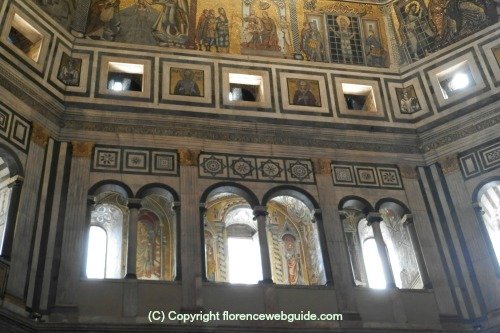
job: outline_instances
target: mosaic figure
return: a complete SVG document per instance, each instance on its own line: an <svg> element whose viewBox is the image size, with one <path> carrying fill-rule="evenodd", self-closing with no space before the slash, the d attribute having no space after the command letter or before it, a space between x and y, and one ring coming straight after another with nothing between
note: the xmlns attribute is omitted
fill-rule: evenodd
<svg viewBox="0 0 500 333"><path fill-rule="evenodd" d="M306 59L310 61L324 61L324 45L322 35L318 29L315 20L310 22L306 22L302 31L302 44L301 42L302 50L306 54Z"/></svg>
<svg viewBox="0 0 500 333"><path fill-rule="evenodd" d="M296 285L299 283L300 265L300 260L299 255L297 252L296 239L293 235L289 234L285 234L282 238L284 245L284 255L286 264L285 268L287 272L288 280L288 285Z"/></svg>
<svg viewBox="0 0 500 333"><path fill-rule="evenodd" d="M119 18L116 14L118 13L120 2L119 0L95 0L90 7L89 19L89 23L86 30L86 36L93 39L114 40L115 36L121 31Z"/></svg>
<svg viewBox="0 0 500 333"><path fill-rule="evenodd" d="M314 95L311 91L310 84L306 81L301 79L298 83L298 88L294 95L292 104L294 105L313 106L319 106L319 104Z"/></svg>
<svg viewBox="0 0 500 333"><path fill-rule="evenodd" d="M460 25L459 36L464 37L469 35L483 28L489 24L489 20L486 14L485 9L480 1L470 0L458 0L457 3L458 10L460 17Z"/></svg>
<svg viewBox="0 0 500 333"><path fill-rule="evenodd" d="M427 53L430 52L430 46L434 33L429 25L427 15L420 5L418 1L412 1L404 7L404 12L406 15L404 19L402 27L403 33L406 39L407 46L410 53L410 57L415 60L419 59Z"/></svg>
<svg viewBox="0 0 500 333"><path fill-rule="evenodd" d="M214 10L209 10L207 19L206 21L206 25L202 39L206 51L210 51L212 46L216 45L217 27L217 17L216 19Z"/></svg>
<svg viewBox="0 0 500 333"><path fill-rule="evenodd" d="M412 114L422 109L415 94L413 86L410 86L402 89L397 88L397 92L399 99L400 112L403 114Z"/></svg>
<svg viewBox="0 0 500 333"><path fill-rule="evenodd" d="M204 9L198 20L195 36L195 41L197 45L198 50L202 50L202 46L206 44L204 44L205 33L208 21L209 16L209 12L208 9Z"/></svg>
<svg viewBox="0 0 500 333"><path fill-rule="evenodd" d="M200 90L198 84L194 80L194 74L192 70L186 69L181 72L182 79L178 81L174 89L174 95L193 96L200 96Z"/></svg>
<svg viewBox="0 0 500 333"><path fill-rule="evenodd" d="M435 44L439 47L443 47L449 44L453 41L455 36L457 32L457 24L455 20L450 17L448 11L450 0L431 0L428 5L429 15L430 22L431 22L434 29L435 35Z"/></svg>
<svg viewBox="0 0 500 333"><path fill-rule="evenodd" d="M349 28L351 22L349 18L345 16L338 16L336 20L339 28L335 31L331 26L329 29L333 30L336 37L340 39L341 52L343 59L345 63L352 63L352 50L351 41L354 37L354 33L351 32Z"/></svg>
<svg viewBox="0 0 500 333"><path fill-rule="evenodd" d="M249 38L247 38L248 42L244 43L244 47L256 49L279 51L280 47L278 41L277 26L273 19L269 16L268 12L264 11L261 18L258 17L252 9L249 16L246 17L242 20L246 23L245 31Z"/></svg>
<svg viewBox="0 0 500 333"><path fill-rule="evenodd" d="M183 45L187 42L187 38L189 21L188 22L189 5L187 0L154 0L153 5L160 4L163 8L160 15L155 23L153 27L153 34L159 41L161 45L169 46L174 45L178 46Z"/></svg>
<svg viewBox="0 0 500 333"><path fill-rule="evenodd" d="M73 16L75 12L76 6L76 0L37 0L37 2L48 14L65 27L69 28Z"/></svg>
<svg viewBox="0 0 500 333"><path fill-rule="evenodd" d="M157 45L158 41L152 36L152 29L160 14L158 11L151 6L152 2L145 0L138 0L135 4L127 8L121 10L119 13L121 20L121 30L117 37L116 35L115 41L140 44L153 45Z"/></svg>
<svg viewBox="0 0 500 333"><path fill-rule="evenodd" d="M82 60L77 58L72 58L65 53L64 52L61 61L61 65L57 77L61 82L68 86L79 86L80 78L80 72L81 68Z"/></svg>
<svg viewBox="0 0 500 333"><path fill-rule="evenodd" d="M217 52L228 52L229 50L230 39L229 38L229 22L224 8L220 7L218 10L219 15L216 20L216 44Z"/></svg>
<svg viewBox="0 0 500 333"><path fill-rule="evenodd" d="M368 35L365 41L365 45L367 64L368 66L383 67L384 65L384 56L385 52L381 42L377 35L376 35L372 26L370 26L368 31Z"/></svg>

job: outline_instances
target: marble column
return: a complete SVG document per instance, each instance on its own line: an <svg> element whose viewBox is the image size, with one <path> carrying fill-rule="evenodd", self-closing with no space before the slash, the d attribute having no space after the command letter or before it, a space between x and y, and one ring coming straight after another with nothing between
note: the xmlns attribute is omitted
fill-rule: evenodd
<svg viewBox="0 0 500 333"><path fill-rule="evenodd" d="M254 213L254 218L257 222L258 228L258 232L260 251L261 256L262 272L263 280L259 283L269 284L273 283L272 277L272 273L270 255L268 242L267 235L267 208L262 206L256 206L253 211Z"/></svg>
<svg viewBox="0 0 500 333"><path fill-rule="evenodd" d="M5 226L3 243L2 244L2 248L1 257L10 262L12 249L16 219L18 212L23 182L23 178L20 176L15 176L12 182L8 186L11 190L9 207Z"/></svg>
<svg viewBox="0 0 500 333"><path fill-rule="evenodd" d="M179 150L180 168L180 193L183 203L180 208L181 214L180 232L181 236L180 240L181 244L181 260L184 264L181 269L182 277L182 311L190 312L199 310L202 305L201 295L202 261L200 243L200 217L198 189L198 161L199 151L187 150Z"/></svg>
<svg viewBox="0 0 500 333"><path fill-rule="evenodd" d="M317 225L318 234L323 262L325 275L325 285L333 285L332 269L330 263L330 257L327 248L327 243L324 230L322 215L321 210L317 209L314 214L314 221Z"/></svg>
<svg viewBox="0 0 500 333"><path fill-rule="evenodd" d="M127 205L129 209L128 229L127 266L127 271L125 277L127 279L137 279L136 271L137 261L137 232L139 211L141 207L141 199L130 198Z"/></svg>
<svg viewBox="0 0 500 333"><path fill-rule="evenodd" d="M336 290L336 300L339 308L339 312L344 314L352 320L360 320L354 292L354 284L352 274L352 270L343 231L341 217L337 207L338 200L332 178L331 161L325 158L318 159L312 159L315 174L318 193L319 205L322 209L322 219L326 246L325 250L330 254L324 260L329 259L331 270L333 283Z"/></svg>
<svg viewBox="0 0 500 333"><path fill-rule="evenodd" d="M484 311L491 311L500 308L500 288L492 288L492 286L498 284L496 273L494 267L491 263L490 255L480 229L476 214L472 205L472 201L461 172L458 159L456 155L449 155L438 159L438 164L444 177L444 183L442 179L443 193L447 200L447 204L450 212L450 220L456 233L456 247L463 259L463 263L461 266L472 300L477 299L478 306L475 310L475 315L485 315Z"/></svg>
<svg viewBox="0 0 500 333"><path fill-rule="evenodd" d="M25 303L25 292L29 268L31 244L34 235L34 231L38 202L43 170L42 165L49 139L49 133L41 126L34 122L32 130L31 141L26 163L25 172L25 179L21 191L14 238L12 245L11 260L9 276L6 290L6 294L13 297L19 301Z"/></svg>
<svg viewBox="0 0 500 333"><path fill-rule="evenodd" d="M174 281L182 281L182 276L181 243L180 241L181 237L181 229L180 220L181 222L180 211L181 206L180 202L174 202L172 206L172 210L174 211L176 234L175 238L176 240L175 245L176 243L175 254L175 262L176 262L175 266L176 268L175 273L175 277Z"/></svg>
<svg viewBox="0 0 500 333"><path fill-rule="evenodd" d="M387 288L396 288L396 287L392 270L390 263L388 252L382 234L380 224L382 220L380 213L370 212L367 217L368 224L372 227L373 232L378 251L384 274Z"/></svg>
<svg viewBox="0 0 500 333"><path fill-rule="evenodd" d="M75 306L78 292L79 280L84 272L82 272L84 253L86 253L86 244L84 241L87 228L89 224L87 206L87 194L89 187L89 180L91 161L91 156L93 149L93 143L87 142L72 142L72 156L69 183L66 211L63 227L63 235L61 251L61 258L56 298L56 306Z"/></svg>
<svg viewBox="0 0 500 333"><path fill-rule="evenodd" d="M410 213L405 216L404 226L409 233L412 245L416 259L422 281L424 289L432 289L432 285L429 277L425 263L421 249L420 243L417 234L413 220L413 217Z"/></svg>

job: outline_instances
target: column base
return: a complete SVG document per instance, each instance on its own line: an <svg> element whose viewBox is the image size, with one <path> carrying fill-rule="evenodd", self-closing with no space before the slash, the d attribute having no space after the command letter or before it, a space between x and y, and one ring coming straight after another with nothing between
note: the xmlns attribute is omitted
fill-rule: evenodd
<svg viewBox="0 0 500 333"><path fill-rule="evenodd" d="M268 279L264 279L258 282L258 284L274 284L273 280L270 278L266 278Z"/></svg>

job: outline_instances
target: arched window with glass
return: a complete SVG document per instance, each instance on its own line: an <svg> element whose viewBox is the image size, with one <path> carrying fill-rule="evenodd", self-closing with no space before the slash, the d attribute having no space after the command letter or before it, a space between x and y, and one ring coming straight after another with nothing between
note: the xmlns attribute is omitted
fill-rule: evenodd
<svg viewBox="0 0 500 333"><path fill-rule="evenodd" d="M318 225L315 220L314 212L302 201L289 195L279 195L271 199L267 204L267 212L268 238L271 257L271 262L273 281L278 284L291 285L325 285L327 281L325 272L324 261L321 249Z"/></svg>
<svg viewBox="0 0 500 333"><path fill-rule="evenodd" d="M210 281L236 283L255 284L262 280L262 268L258 227L254 218L253 209L245 198L229 190L225 192L216 192L209 196L205 205L206 210L204 216L204 234L206 278Z"/></svg>
<svg viewBox="0 0 500 333"><path fill-rule="evenodd" d="M482 224L481 226L483 231L490 254L496 264L496 271L498 276L500 276L500 180L491 180L479 188L475 197L477 198L477 207L479 211L479 217Z"/></svg>
<svg viewBox="0 0 500 333"><path fill-rule="evenodd" d="M21 190L23 182L22 171L22 165L14 152L7 148L0 145L0 256L4 259L10 261L14 237L15 227L21 194Z"/></svg>
<svg viewBox="0 0 500 333"><path fill-rule="evenodd" d="M120 279L124 277L126 272L128 225L128 211L126 199L120 193L112 192L104 192L97 196L95 205L90 213L90 223L88 237L86 269L86 274L87 278L98 279Z"/></svg>
<svg viewBox="0 0 500 333"><path fill-rule="evenodd" d="M343 227L352 269L354 281L357 286L364 286L377 289L383 289L392 286L404 289L414 289L431 288L415 230L412 216L403 204L395 201L381 200L376 206L378 211L374 211L370 204L363 199L354 197L345 199L340 204Z"/></svg>

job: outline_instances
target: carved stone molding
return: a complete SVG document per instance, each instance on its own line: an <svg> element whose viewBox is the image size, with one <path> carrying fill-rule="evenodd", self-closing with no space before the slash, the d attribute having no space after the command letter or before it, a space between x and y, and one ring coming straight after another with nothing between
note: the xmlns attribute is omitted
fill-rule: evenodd
<svg viewBox="0 0 500 333"><path fill-rule="evenodd" d="M441 167L442 170L444 174L448 174L459 170L459 161L457 155L453 154L455 155L448 155L438 159L438 163Z"/></svg>
<svg viewBox="0 0 500 333"><path fill-rule="evenodd" d="M73 141L72 143L73 153L73 157L79 157L90 158L92 154L93 146L94 148L94 143L90 142L83 142Z"/></svg>
<svg viewBox="0 0 500 333"><path fill-rule="evenodd" d="M48 143L50 137L48 132L44 127L37 123L33 123L32 130L32 134L31 138L33 142L41 147L46 147Z"/></svg>
<svg viewBox="0 0 500 333"><path fill-rule="evenodd" d="M181 166L198 166L198 159L200 152L199 150L178 149L179 157L179 161Z"/></svg>
<svg viewBox="0 0 500 333"><path fill-rule="evenodd" d="M418 177L417 171L415 166L405 165L400 165L399 168L402 178L411 179L417 179Z"/></svg>
<svg viewBox="0 0 500 333"><path fill-rule="evenodd" d="M312 161L315 174L324 175L331 175L332 173L330 160L323 158L313 158Z"/></svg>

